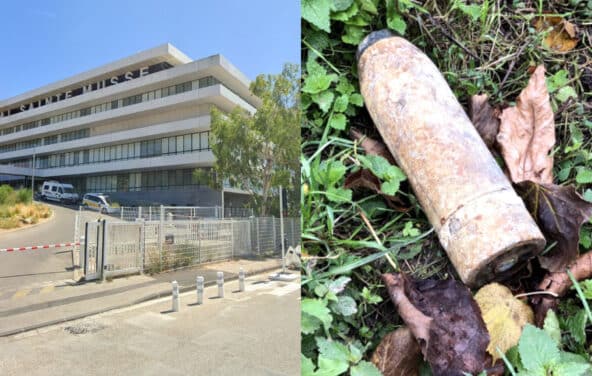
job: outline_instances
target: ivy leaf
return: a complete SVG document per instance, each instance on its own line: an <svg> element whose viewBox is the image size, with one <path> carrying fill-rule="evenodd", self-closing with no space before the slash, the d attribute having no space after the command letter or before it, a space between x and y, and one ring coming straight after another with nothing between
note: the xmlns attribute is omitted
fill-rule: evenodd
<svg viewBox="0 0 592 376"><path fill-rule="evenodd" d="M362 95L357 93L353 93L349 98L349 102L354 105L360 107L362 107L364 103Z"/></svg>
<svg viewBox="0 0 592 376"><path fill-rule="evenodd" d="M554 365L551 369L553 375L560 376L581 376L585 375L588 370L589 372L591 365L584 363L571 362L567 363L561 363Z"/></svg>
<svg viewBox="0 0 592 376"><path fill-rule="evenodd" d="M317 376L332 376L339 375L346 371L349 367L349 362L342 360L329 359L321 355L318 358L318 369L314 375Z"/></svg>
<svg viewBox="0 0 592 376"><path fill-rule="evenodd" d="M328 112L333 102L334 97L334 93L330 90L326 90L321 93L313 95L312 99L319 107L324 113Z"/></svg>
<svg viewBox="0 0 592 376"><path fill-rule="evenodd" d="M345 22L346 22L356 15L359 11L359 9L355 1L349 8L343 11L332 14L331 17L334 20Z"/></svg>
<svg viewBox="0 0 592 376"><path fill-rule="evenodd" d="M351 280L351 278L343 276L342 276L337 279L330 282L328 286L328 289L335 294L338 294L344 291L344 290L347 285Z"/></svg>
<svg viewBox="0 0 592 376"><path fill-rule="evenodd" d="M380 188L382 192L386 195L392 196L396 194L396 193L399 189L400 185L400 182L396 180L392 180L394 181L388 181L381 184Z"/></svg>
<svg viewBox="0 0 592 376"><path fill-rule="evenodd" d="M345 28L345 33L341 38L344 43L355 45L359 44L365 36L366 32L365 32L364 28L358 26L346 25Z"/></svg>
<svg viewBox="0 0 592 376"><path fill-rule="evenodd" d="M474 297L481 310L482 316L491 339L486 350L492 355L494 362L499 358L498 347L504 354L519 342L523 328L528 323L532 323L534 314L531 308L526 304L520 300L514 297L511 291L507 287L497 283L491 283L482 287Z"/></svg>
<svg viewBox="0 0 592 376"><path fill-rule="evenodd" d="M350 375L353 376L382 376L381 372L376 368L373 364L366 361L361 361L361 362L354 366L350 368Z"/></svg>
<svg viewBox="0 0 592 376"><path fill-rule="evenodd" d="M301 313L301 332L304 334L311 334L317 331L321 327L322 323L322 322L313 316L310 315L305 313Z"/></svg>
<svg viewBox="0 0 592 376"><path fill-rule="evenodd" d="M577 99L577 93L576 93L574 88L570 86L565 86L560 89L556 92L555 98L562 103L567 101L569 98L573 98Z"/></svg>
<svg viewBox="0 0 592 376"><path fill-rule="evenodd" d="M332 317L325 301L318 299L304 298L301 302L301 311L303 315L309 315L319 320L325 327L328 330L331 325Z"/></svg>
<svg viewBox="0 0 592 376"><path fill-rule="evenodd" d="M581 289L586 299L591 300L592 300L592 279L588 279L586 280L578 282L580 283L580 285Z"/></svg>
<svg viewBox="0 0 592 376"><path fill-rule="evenodd" d="M352 5L353 1L354 0L333 0L333 3L331 9L334 11L343 11L347 9Z"/></svg>
<svg viewBox="0 0 592 376"><path fill-rule="evenodd" d="M568 71L564 69L558 71L552 76L547 78L546 81L547 86L549 93L552 93L556 91L567 84L569 80L568 77Z"/></svg>
<svg viewBox="0 0 592 376"><path fill-rule="evenodd" d="M518 344L518 348L522 364L527 371L532 371L536 372L542 369L549 368L550 366L559 362L560 356L559 350L553 339L544 331L535 327L535 326L528 324L523 328L523 333Z"/></svg>
<svg viewBox="0 0 592 376"><path fill-rule="evenodd" d="M387 12L387 24L388 28L396 32L403 37L405 35L406 27L407 26L404 20L401 15L396 8L396 0L385 0L386 4Z"/></svg>
<svg viewBox="0 0 592 376"><path fill-rule="evenodd" d="M313 75L309 75L305 80L302 90L303 92L311 94L317 94L323 92L328 89L332 82L338 78L336 74L325 75L327 74L315 74Z"/></svg>
<svg viewBox="0 0 592 376"><path fill-rule="evenodd" d="M317 170L313 170L313 177L316 181L318 183L326 187L334 186L337 183L345 176L346 167L341 160L324 160L319 166Z"/></svg>
<svg viewBox="0 0 592 376"><path fill-rule="evenodd" d="M592 183L592 170L591 170L587 168L580 168L576 176L576 182L579 184L587 184Z"/></svg>
<svg viewBox="0 0 592 376"><path fill-rule="evenodd" d="M462 1L456 1L452 9L459 9L461 12L470 17L473 22L477 21L479 18L481 14L481 6L477 4L473 4L469 5L466 4Z"/></svg>
<svg viewBox="0 0 592 376"><path fill-rule="evenodd" d="M304 376L312 376L314 373L314 369L315 367L311 359L308 358L302 354L301 355L301 375Z"/></svg>
<svg viewBox="0 0 592 376"><path fill-rule="evenodd" d="M582 345L586 342L586 335L585 331L587 319L586 311L584 309L580 309L575 315L571 315L565 319L565 324L569 332L576 342Z"/></svg>
<svg viewBox="0 0 592 376"><path fill-rule="evenodd" d="M337 85L336 86L336 91L344 95L349 95L355 91L355 89L353 85L343 76L341 76Z"/></svg>
<svg viewBox="0 0 592 376"><path fill-rule="evenodd" d="M328 359L341 360L347 362L349 361L349 351L347 347L343 344L337 341L332 340L322 337L316 337L315 339L320 355L321 355Z"/></svg>
<svg viewBox="0 0 592 376"><path fill-rule="evenodd" d="M592 214L592 204L582 199L573 186L560 186L552 184L539 184L529 181L518 184L518 190L529 210L549 242L556 241L557 245L544 255L538 256L542 267L552 272L562 272L568 264L575 260L579 252L579 234L581 225L589 219Z"/></svg>
<svg viewBox="0 0 592 376"><path fill-rule="evenodd" d="M336 112L344 112L347 108L349 102L348 95L341 95L335 100L334 104L333 109Z"/></svg>
<svg viewBox="0 0 592 376"><path fill-rule="evenodd" d="M346 127L347 120L345 115L340 113L336 114L333 114L329 122L329 126L335 129L342 130L344 130Z"/></svg>
<svg viewBox="0 0 592 376"><path fill-rule="evenodd" d="M345 296L339 296L337 303L332 305L333 311L343 316L350 316L357 313L357 305L354 299L347 295Z"/></svg>
<svg viewBox="0 0 592 376"><path fill-rule="evenodd" d="M330 18L331 0L302 0L301 5L301 14L304 19L310 23L314 25L320 29L330 33Z"/></svg>
<svg viewBox="0 0 592 376"><path fill-rule="evenodd" d="M561 345L561 330L559 324L558 318L553 310L548 310L543 326L544 331L554 340L558 347Z"/></svg>
<svg viewBox="0 0 592 376"><path fill-rule="evenodd" d="M327 188L326 194L327 198L331 201L338 203L340 203L351 202L352 198L352 191L348 189L336 188L332 187L328 189Z"/></svg>
<svg viewBox="0 0 592 376"><path fill-rule="evenodd" d="M364 287L362 291L362 296L367 303L372 304L376 304L381 302L384 300L378 295L372 294L368 288Z"/></svg>

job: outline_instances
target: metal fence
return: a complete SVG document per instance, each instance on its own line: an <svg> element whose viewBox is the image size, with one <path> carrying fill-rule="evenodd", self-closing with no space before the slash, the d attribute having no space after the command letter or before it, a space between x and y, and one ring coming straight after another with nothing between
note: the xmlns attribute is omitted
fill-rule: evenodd
<svg viewBox="0 0 592 376"><path fill-rule="evenodd" d="M156 221L165 220L169 221L176 220L194 220L206 218L222 218L222 208L218 206L208 207L155 206L129 207L123 206L121 207L113 208L104 214L115 219L126 221L134 221L139 218L148 221ZM224 210L224 218L248 218L253 216L253 209L249 208L238 208L226 207ZM93 209L87 207L81 206L80 210L88 210L92 211Z"/></svg>
<svg viewBox="0 0 592 376"><path fill-rule="evenodd" d="M148 221L141 219L134 221L116 221L86 222L85 231L89 236L92 229L92 236L86 238L86 245L82 249L86 254L79 257L91 263L96 260L102 263L85 266L85 272L101 271L102 275L90 274L96 278L106 278L118 275L142 272L159 272L204 263L240 257L281 256L281 223L280 218L225 219L173 220ZM300 218L284 218L284 246L286 250L291 246L296 247L300 242ZM103 244L102 257L96 256L98 243ZM94 258L89 258L89 252L93 253ZM97 238L103 233L103 239Z"/></svg>

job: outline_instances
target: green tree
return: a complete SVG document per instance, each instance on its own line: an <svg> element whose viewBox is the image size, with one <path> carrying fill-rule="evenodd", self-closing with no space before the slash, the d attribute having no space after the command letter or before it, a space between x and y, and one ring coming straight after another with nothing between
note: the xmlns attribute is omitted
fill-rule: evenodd
<svg viewBox="0 0 592 376"><path fill-rule="evenodd" d="M224 113L213 106L211 113L211 135L210 143L215 159L212 175L203 169L197 169L194 174L198 181L207 181L212 188L220 189L222 181L228 181L231 186L250 192L260 215L267 215L271 206L271 199L279 186L294 190L299 183L300 110L299 66L295 64L285 64L281 73L276 75L260 75L251 83L250 91L262 101L255 114L251 114L238 106L230 113Z"/></svg>

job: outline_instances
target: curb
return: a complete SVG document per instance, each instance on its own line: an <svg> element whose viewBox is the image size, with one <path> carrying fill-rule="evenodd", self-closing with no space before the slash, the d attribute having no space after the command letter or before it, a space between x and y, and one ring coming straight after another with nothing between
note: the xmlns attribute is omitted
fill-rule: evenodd
<svg viewBox="0 0 592 376"><path fill-rule="evenodd" d="M45 322L24 327L0 332L0 337L7 337L31 331L50 326L64 323L107 312L113 310L125 308L152 300L158 299L172 294L169 288L165 291L162 291L148 295L142 298L137 299L131 302L112 306L89 312L73 315L65 318L52 320ZM257 275L278 269L278 266L273 266L252 272L250 275ZM191 291L195 289L195 285L180 287L180 293ZM238 274L232 273L226 279L225 275L225 281L232 281L238 279ZM204 283L204 287L209 287L215 285L217 281L214 280Z"/></svg>

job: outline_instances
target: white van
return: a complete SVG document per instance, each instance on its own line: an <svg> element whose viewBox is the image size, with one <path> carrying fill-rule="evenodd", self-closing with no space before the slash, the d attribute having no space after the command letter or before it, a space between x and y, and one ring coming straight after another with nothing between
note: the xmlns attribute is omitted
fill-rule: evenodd
<svg viewBox="0 0 592 376"><path fill-rule="evenodd" d="M41 189L41 198L45 200L49 200L61 202L74 203L78 202L79 198L78 194L74 192L74 187L70 184L66 184L55 181L45 181Z"/></svg>

